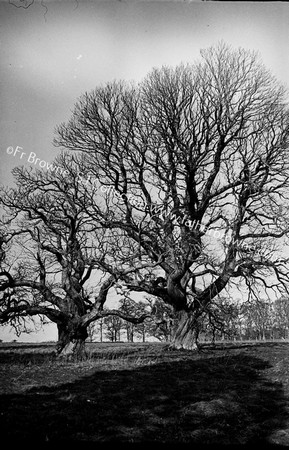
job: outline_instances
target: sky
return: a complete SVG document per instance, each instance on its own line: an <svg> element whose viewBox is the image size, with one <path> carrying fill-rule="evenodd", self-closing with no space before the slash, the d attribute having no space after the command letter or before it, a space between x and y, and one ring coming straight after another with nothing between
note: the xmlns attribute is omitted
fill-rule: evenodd
<svg viewBox="0 0 289 450"><path fill-rule="evenodd" d="M1 107L0 126L0 182L6 185L13 185L11 170L18 165L31 166L33 158L29 158L31 152L45 162L51 162L60 150L52 145L55 126L69 119L75 103L80 96L109 81L120 79L137 82L143 79L152 68L167 65L174 66L182 62L193 62L199 59L200 51L223 40L234 48L239 47L258 51L264 63L280 81L289 87L289 2L259 2L135 1L73 1L0 0L0 103ZM40 333L20 336L22 341L36 341L56 339L56 330L54 326L50 326ZM9 327L0 328L0 339L11 340L15 338L14 334L9 332Z"/></svg>

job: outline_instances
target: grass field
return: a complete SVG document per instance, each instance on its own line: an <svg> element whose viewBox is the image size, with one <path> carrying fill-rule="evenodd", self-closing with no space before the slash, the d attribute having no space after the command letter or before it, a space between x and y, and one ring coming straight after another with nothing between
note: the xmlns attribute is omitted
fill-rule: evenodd
<svg viewBox="0 0 289 450"><path fill-rule="evenodd" d="M248 344L218 344L214 349L207 346L199 353L171 350L165 345L156 343L136 344L88 344L89 357L83 362L68 362L55 360L52 345L30 344L0 344L0 416L1 440L36 443L48 443L74 441L81 443L156 443L232 445L254 444L289 446L289 343L271 342Z"/></svg>

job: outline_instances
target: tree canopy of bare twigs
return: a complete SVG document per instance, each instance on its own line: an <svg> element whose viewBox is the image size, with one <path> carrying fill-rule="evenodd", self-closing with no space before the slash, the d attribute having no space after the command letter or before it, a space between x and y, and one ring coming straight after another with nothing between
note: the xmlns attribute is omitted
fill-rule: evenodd
<svg viewBox="0 0 289 450"><path fill-rule="evenodd" d="M196 328L198 316L204 313L213 298L233 284L239 286L243 280L252 294L257 294L259 289L283 291L288 289L288 277L285 262L278 253L278 240L284 244L288 230L286 210L280 215L280 205L286 204L288 196L288 130L289 120L286 90L263 65L256 53L242 49L233 50L223 43L214 47L201 51L201 61L195 64L153 69L143 82L136 86L120 82L110 83L82 96L77 103L70 122L58 126L55 144L71 151L81 153L88 174L97 178L103 188L113 185L114 195L108 194L104 208L93 202L86 204L87 213L109 231L119 230L127 238L126 249L130 247L131 264L141 261L156 264L152 270L145 269L122 277L129 289L158 296L186 316L187 329ZM102 266L108 271L113 270L105 259ZM215 239L217 230L221 238Z"/></svg>
<svg viewBox="0 0 289 450"><path fill-rule="evenodd" d="M289 114L286 90L264 66L255 52L242 49L233 50L223 43L201 51L201 61L194 64L180 65L175 68L165 67L153 69L139 85L116 81L99 87L79 98L70 121L57 127L55 145L65 149L88 181L82 185L86 196L79 200L85 216L98 227L107 244L106 252L98 263L99 268L122 282L126 289L155 296L173 307L178 315L178 322L172 342L178 348L195 348L198 334L198 324L201 317L209 312L211 303L225 290L243 285L248 289L249 295L258 296L261 289L267 294L288 292L287 258L278 252L286 243L288 228L286 205L288 197L288 146Z"/></svg>
<svg viewBox="0 0 289 450"><path fill-rule="evenodd" d="M0 319L2 324L8 322L19 329L27 317L40 316L48 319L57 324L59 335L57 349L58 353L69 354L72 350L77 357L84 353L84 342L87 336L87 328L92 321L108 315L117 315L137 323L145 318L145 315L138 317L121 314L118 310L104 310L103 306L107 299L108 292L115 285L117 278L111 275L101 277L98 262L102 260L107 245L105 233L86 213L84 207L87 197L86 191L82 186L78 169L67 155L58 158L56 167L62 167L62 172L33 172L22 167L13 169L17 184L17 188L3 189L1 202L5 212L1 222L2 246L2 256L0 276L0 290L2 297L0 304Z"/></svg>

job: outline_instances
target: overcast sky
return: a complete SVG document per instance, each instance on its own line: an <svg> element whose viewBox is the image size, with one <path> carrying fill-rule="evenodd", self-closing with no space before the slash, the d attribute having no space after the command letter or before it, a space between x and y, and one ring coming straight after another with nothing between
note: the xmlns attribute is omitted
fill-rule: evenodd
<svg viewBox="0 0 289 450"><path fill-rule="evenodd" d="M109 1L42 1L46 10L39 1L27 0L0 1L0 63L1 121L0 125L1 139L1 158L0 181L5 184L12 183L11 168L21 164L29 167L28 156L32 151L41 159L50 163L59 151L52 146L55 125L68 120L76 100L83 92L92 90L101 83L117 79L140 81L154 67L165 65L175 65L181 62L192 62L199 58L200 49L208 47L222 40L234 47L241 47L259 51L263 61L276 77L289 87L289 4L285 2L229 2ZM26 154L20 162L20 155L7 155L8 146L20 146ZM11 340L13 335L7 335L7 330L0 330L0 338ZM45 339L56 338L56 332L54 327L52 333L45 335ZM39 334L29 339L42 341L43 335ZM27 8L23 8L28 2L33 3ZM20 340L26 340L24 334Z"/></svg>

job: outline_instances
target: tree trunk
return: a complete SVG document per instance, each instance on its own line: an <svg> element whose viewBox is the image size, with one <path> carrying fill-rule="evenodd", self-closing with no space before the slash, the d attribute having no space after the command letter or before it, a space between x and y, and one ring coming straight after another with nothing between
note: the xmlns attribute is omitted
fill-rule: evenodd
<svg viewBox="0 0 289 450"><path fill-rule="evenodd" d="M176 323L172 331L172 335L170 347L178 349L194 350L198 350L198 329L196 321L192 314L190 314L184 311L178 312Z"/></svg>
<svg viewBox="0 0 289 450"><path fill-rule="evenodd" d="M103 322L101 318L100 321L100 342L103 342Z"/></svg>
<svg viewBox="0 0 289 450"><path fill-rule="evenodd" d="M262 332L262 340L266 340L266 336L265 331L264 329Z"/></svg>
<svg viewBox="0 0 289 450"><path fill-rule="evenodd" d="M73 324L58 325L58 341L56 345L56 351L58 358L63 358L64 357L68 359L79 360L84 359L87 355L85 349L85 342L88 336L87 329L86 327L78 327Z"/></svg>

